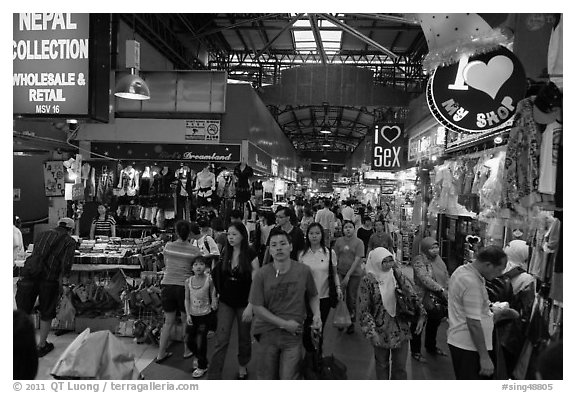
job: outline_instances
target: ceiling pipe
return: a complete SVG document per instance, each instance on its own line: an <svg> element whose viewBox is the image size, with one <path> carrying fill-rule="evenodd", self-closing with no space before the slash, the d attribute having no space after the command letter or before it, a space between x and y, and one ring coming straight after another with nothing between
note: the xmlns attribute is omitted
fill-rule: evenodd
<svg viewBox="0 0 576 393"><path fill-rule="evenodd" d="M373 13L354 13L346 15L351 15L359 17L378 20L390 22L404 23L412 25L419 25L419 22L414 19L410 19L403 17L383 14Z"/></svg>
<svg viewBox="0 0 576 393"><path fill-rule="evenodd" d="M317 49L321 59L323 65L327 65L327 57L323 46L322 39L319 29L316 14L309 14L308 16L313 33L316 43Z"/></svg>

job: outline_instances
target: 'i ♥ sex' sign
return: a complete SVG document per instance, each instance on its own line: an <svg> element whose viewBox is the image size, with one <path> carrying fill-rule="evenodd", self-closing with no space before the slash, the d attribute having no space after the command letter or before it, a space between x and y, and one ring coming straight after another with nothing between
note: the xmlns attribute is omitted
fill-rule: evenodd
<svg viewBox="0 0 576 393"><path fill-rule="evenodd" d="M373 135L373 141L371 167L373 170L384 171L398 171L406 168L407 154L407 143L403 133L403 124L385 124L387 125L376 126Z"/></svg>

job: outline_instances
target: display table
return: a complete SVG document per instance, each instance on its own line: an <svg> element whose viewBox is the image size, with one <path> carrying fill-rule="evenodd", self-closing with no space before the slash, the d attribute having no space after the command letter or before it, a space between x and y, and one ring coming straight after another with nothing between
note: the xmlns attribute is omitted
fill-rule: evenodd
<svg viewBox="0 0 576 393"><path fill-rule="evenodd" d="M118 269L129 270L140 270L142 266L138 265L126 265L104 264L73 264L71 270L74 271L101 271Z"/></svg>

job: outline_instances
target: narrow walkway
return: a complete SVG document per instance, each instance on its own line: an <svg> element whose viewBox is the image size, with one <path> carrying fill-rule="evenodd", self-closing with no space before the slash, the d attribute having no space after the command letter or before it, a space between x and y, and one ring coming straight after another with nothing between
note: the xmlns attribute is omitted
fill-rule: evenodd
<svg viewBox="0 0 576 393"><path fill-rule="evenodd" d="M324 355L333 355L343 362L348 368L348 380L375 380L374 359L372 347L362 335L357 325L355 334L350 335L339 331L332 326L332 311L325 330ZM420 363L408 356L407 369L409 380L450 380L454 378L450 357L434 357L424 354L428 361L427 363ZM40 359L37 380L52 379L50 372L59 357L70 343L76 338L77 334L73 332L57 337L50 333L48 340L56 345L54 351ZM132 353L136 361L136 366L141 372L152 363L157 353L157 347L146 344L137 344L133 338L119 337L128 352ZM237 371L236 355L237 351L237 336L234 328L223 374L223 379L235 379ZM192 361L182 359L177 370L167 373L171 379L191 379ZM259 352L258 344L253 341L253 356L248 368L251 380L256 378L258 352ZM438 334L438 347L449 353L446 341L447 320L441 324ZM403 267L402 271L412 279L412 271L410 267ZM208 351L209 357L213 351L214 339L210 339ZM162 373L154 374L154 379L159 379ZM169 365L160 365L165 368Z"/></svg>

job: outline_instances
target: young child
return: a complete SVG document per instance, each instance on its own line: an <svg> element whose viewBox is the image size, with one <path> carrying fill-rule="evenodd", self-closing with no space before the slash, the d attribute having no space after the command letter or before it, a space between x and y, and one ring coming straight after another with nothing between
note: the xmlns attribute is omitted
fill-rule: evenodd
<svg viewBox="0 0 576 393"><path fill-rule="evenodd" d="M201 378L207 371L208 366L207 355L207 336L210 317L210 313L216 310L218 305L215 288L210 275L206 273L206 259L202 256L198 256L193 263L193 275L185 281L185 305L187 317L187 343L188 347L196 356L198 361L198 365L191 375L195 378Z"/></svg>

